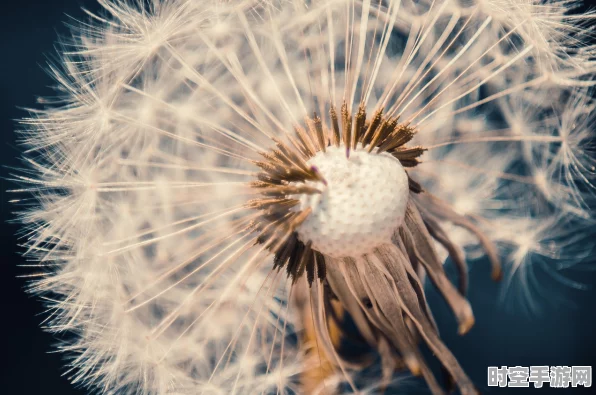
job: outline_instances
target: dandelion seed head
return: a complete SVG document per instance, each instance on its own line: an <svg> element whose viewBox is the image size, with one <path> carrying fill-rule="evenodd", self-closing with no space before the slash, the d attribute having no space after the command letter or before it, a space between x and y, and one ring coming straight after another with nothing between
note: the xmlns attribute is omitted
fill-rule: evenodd
<svg viewBox="0 0 596 395"><path fill-rule="evenodd" d="M432 393L444 393L417 346L424 341L463 393L475 393L474 386L440 338L424 295L424 278L429 278L455 315L461 335L470 330L475 318L466 297L468 260L486 255L495 281L504 275L507 285L520 276L525 298L535 268L551 269L578 263L594 245L561 228L590 218L594 191L593 119L594 47L587 42L592 14L570 15L574 2L498 0L465 1L353 0L134 1L100 0L105 12L79 28L58 64L50 67L60 96L22 122L27 167L17 178L20 193L29 193L38 201L22 212L28 259L37 260L43 269L30 288L46 299L51 311L46 323L50 331L73 334L60 348L71 356L70 378L105 393L176 394L313 393L342 386L354 393L383 389L398 367L423 376ZM343 318L350 317L368 350L357 363L342 354ZM449 255L458 273L457 285L448 279L442 263ZM382 380L365 375L373 362Z"/></svg>

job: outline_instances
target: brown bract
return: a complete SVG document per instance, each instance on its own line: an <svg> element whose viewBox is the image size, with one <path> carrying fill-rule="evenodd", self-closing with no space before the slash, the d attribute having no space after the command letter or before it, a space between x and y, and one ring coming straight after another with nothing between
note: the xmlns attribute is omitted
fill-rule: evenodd
<svg viewBox="0 0 596 395"><path fill-rule="evenodd" d="M501 275L500 265L495 248L482 233L472 219L458 214L446 203L424 192L422 187L408 175L410 194L404 222L395 232L391 243L379 245L372 253L356 257L332 258L313 249L311 241L300 240L297 230L311 212L310 208L298 210L300 194L319 194L327 182L317 168L309 165L308 160L331 145L344 148L348 159L352 150L365 150L372 155L386 152L396 157L406 169L416 166L425 148L405 146L417 132L406 123L400 123L398 118L385 116L378 109L369 121L362 105L355 114L350 114L345 103L339 115L332 106L326 123L317 114L305 120L305 126L295 126L293 135L287 134L287 142L275 140L276 148L262 154L263 160L254 163L261 169L256 180L251 185L261 196L247 203L248 207L261 211L252 226L260 234L257 241L274 254L274 269L285 269L296 289L293 302L300 311L304 327L302 342L309 363L326 371L318 375L311 367L302 379L305 392L324 389L326 380L333 372L342 371L348 378L347 369L359 370L371 362L370 352L381 356L384 385L388 384L394 370L405 366L415 375L423 375L433 394L445 393L423 358L417 344L423 340L441 362L449 387L456 385L464 395L478 392L456 360L440 339L437 328L427 303L422 283L426 275L444 298L458 321L460 334L464 334L474 325L474 316L465 295L467 284L467 267L463 251L450 238L440 223L448 222L466 229L478 237L493 265L493 279L499 279ZM350 336L344 331L346 316L356 324L358 341L369 347L370 351L356 362L344 355L341 339ZM436 242L445 248L458 270L459 284L455 287L446 276L443 265L435 250Z"/></svg>

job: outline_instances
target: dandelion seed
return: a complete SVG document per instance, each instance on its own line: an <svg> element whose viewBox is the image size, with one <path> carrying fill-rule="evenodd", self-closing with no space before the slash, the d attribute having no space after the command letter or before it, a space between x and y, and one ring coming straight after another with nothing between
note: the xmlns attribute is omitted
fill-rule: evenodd
<svg viewBox="0 0 596 395"><path fill-rule="evenodd" d="M468 261L480 253L488 256L494 281L522 276L523 293L529 292L528 270L543 257L558 259L562 266L579 262L593 245L572 248L581 239L563 230L565 220L585 224L594 196L593 105L594 48L588 42L593 14L573 15L570 2L407 0L276 0L129 2L100 0L106 12L80 28L58 66L52 66L63 99L23 120L27 168L14 177L22 186L15 192L32 194L38 203L22 212L26 255L45 270L35 276L30 289L49 303L48 330L73 334L61 348L71 356L70 379L106 393L174 394L339 393L371 393L391 386L396 369L422 376L433 394L442 394L456 386L463 395L478 391L441 339L423 290L427 278L445 299L463 336L474 325L474 314L466 298ZM447 385L432 372L418 347L427 345L441 365ZM457 268L457 284L448 280L442 263L448 255ZM366 373L376 365L381 380L374 386ZM348 340L360 351L349 355L343 345ZM356 333L346 331L346 320L354 322Z"/></svg>

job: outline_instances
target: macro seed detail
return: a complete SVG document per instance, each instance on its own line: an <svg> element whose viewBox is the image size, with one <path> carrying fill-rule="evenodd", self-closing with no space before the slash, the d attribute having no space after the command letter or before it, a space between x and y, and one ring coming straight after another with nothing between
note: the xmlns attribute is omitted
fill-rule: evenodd
<svg viewBox="0 0 596 395"><path fill-rule="evenodd" d="M310 208L313 210L297 230L299 239L305 243L312 242L312 248L334 258L355 257L371 252L382 243L390 243L393 235L403 221L409 194L407 175L399 161L387 153L371 154L362 149L354 149L348 159L343 148L329 147L326 152L320 152L307 162L316 167L326 180L328 185L322 185L320 194L304 194L299 197L300 203L297 207L302 211Z"/></svg>

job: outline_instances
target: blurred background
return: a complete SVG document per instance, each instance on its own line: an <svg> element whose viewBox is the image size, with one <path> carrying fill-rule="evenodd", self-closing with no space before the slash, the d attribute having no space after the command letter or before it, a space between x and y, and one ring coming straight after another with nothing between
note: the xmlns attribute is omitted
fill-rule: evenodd
<svg viewBox="0 0 596 395"><path fill-rule="evenodd" d="M100 9L95 0L64 0L57 2L38 0L4 1L0 13L0 117L2 136L0 147L0 162L3 166L0 181L0 205L2 210L0 260L0 300L2 304L0 331L5 344L0 345L0 394L52 395L86 394L87 390L73 387L68 380L64 356L54 352L53 345L57 340L41 330L40 325L44 317L42 304L24 291L26 280L17 276L29 273L27 269L18 267L23 261L19 254L18 226L12 222L14 208L8 201L12 198L6 190L15 187L8 179L12 167L18 167L21 148L17 145L16 120L27 114L22 108L35 106L36 97L52 95L53 81L44 70L47 60L55 57L55 48L58 36L68 34L68 23L88 18L81 8L96 11ZM596 381L591 389L519 389L487 387L487 366L574 365L596 366L596 270L586 270L586 265L564 272L565 276L590 286L585 290L577 290L549 280L548 276L538 276L544 296L535 299L543 306L541 315L527 315L524 309L499 303L499 285L490 280L489 263L481 260L472 264L469 297L476 316L476 326L464 337L456 335L456 325L440 296L429 289L429 302L438 322L443 338L482 393L566 393L596 393ZM409 388L406 393L419 393Z"/></svg>

